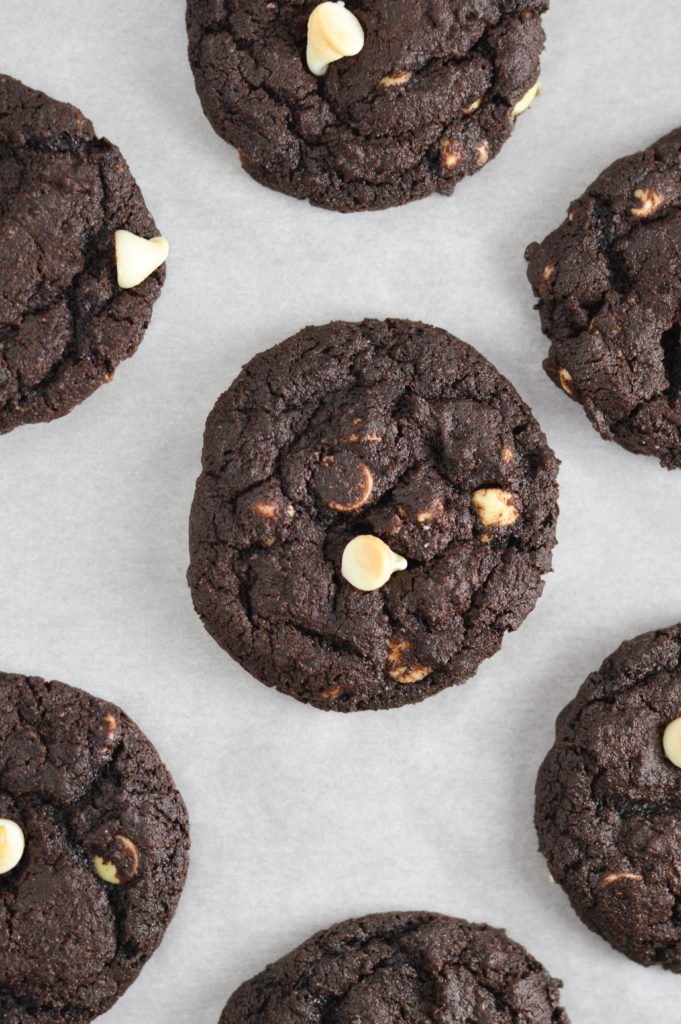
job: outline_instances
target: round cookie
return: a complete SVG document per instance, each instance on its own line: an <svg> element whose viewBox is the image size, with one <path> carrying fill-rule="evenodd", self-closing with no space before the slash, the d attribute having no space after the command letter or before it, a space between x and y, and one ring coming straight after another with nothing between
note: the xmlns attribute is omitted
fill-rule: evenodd
<svg viewBox="0 0 681 1024"><path fill-rule="evenodd" d="M427 1021L478 1021L487 1024L570 1024L567 1014L558 1004L559 983L520 945L510 940L503 931L432 913L380 913L344 922L317 934L243 985L231 996L220 1018L220 1024L318 1024L331 1020L336 1024L353 1024L357 1022L423 1024Z"/></svg>
<svg viewBox="0 0 681 1024"><path fill-rule="evenodd" d="M539 74L539 57L545 41L540 19L549 0L486 0L473 4L465 0L348 0L347 8L361 21L365 42L359 54L332 62L324 76L313 76L306 63L308 20L318 0L238 0L187 0L189 56L203 110L217 133L237 148L245 171L266 186L336 211L390 208L435 192L450 194L461 177L474 173L495 156L512 131L516 117L532 97Z"/></svg>
<svg viewBox="0 0 681 1024"><path fill-rule="evenodd" d="M550 566L557 512L557 462L532 414L506 379L474 349L440 329L402 320L367 320L358 324L339 322L308 328L254 358L217 402L206 424L203 458L191 514L189 583L196 609L211 635L256 678L318 708L348 711L393 707L416 702L472 675L482 660L497 652L506 631L517 628L535 604ZM344 552L354 537L377 536L404 564L383 584L365 592L346 578Z"/></svg>
<svg viewBox="0 0 681 1024"><path fill-rule="evenodd" d="M677 129L646 150L613 163L570 207L567 220L541 243L527 247L528 276L538 300L542 329L552 342L544 366L551 379L582 405L598 432L633 452L655 455L666 468L681 468L681 129Z"/></svg>
<svg viewBox="0 0 681 1024"><path fill-rule="evenodd" d="M114 233L119 228L147 238L159 234L120 151L105 139L96 138L92 126L75 107L57 102L9 77L0 74L0 343L0 434L21 424L51 420L65 414L111 377L117 365L138 348L166 273L162 266L137 287L125 291L117 284Z"/></svg>
<svg viewBox="0 0 681 1024"><path fill-rule="evenodd" d="M84 1024L109 1008L132 982L160 942L176 908L187 872L189 840L186 808L157 752L135 724L118 707L61 683L0 673L0 1018L4 1024ZM24 835L25 848L16 865L2 853L13 843L17 825Z"/></svg>
<svg viewBox="0 0 681 1024"><path fill-rule="evenodd" d="M555 743L541 767L537 780L535 820L540 846L554 879L563 887L581 920L631 959L643 965L660 964L673 972L681 973L681 936L677 912L681 895L681 757L678 740L666 727L681 716L681 626L677 626L648 633L622 644L585 683L557 719ZM666 756L663 740L675 763Z"/></svg>

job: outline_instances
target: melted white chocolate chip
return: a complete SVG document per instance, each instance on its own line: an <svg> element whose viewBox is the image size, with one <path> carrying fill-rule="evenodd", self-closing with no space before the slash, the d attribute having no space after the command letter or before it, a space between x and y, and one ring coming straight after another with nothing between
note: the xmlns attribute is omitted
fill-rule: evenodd
<svg viewBox="0 0 681 1024"><path fill-rule="evenodd" d="M99 855L93 855L93 861L95 870L100 879L112 885L119 885L124 884L124 880L120 876L116 864L111 861L106 861ZM115 838L125 851L132 855L131 877L134 877L137 873L139 866L139 852L136 845L128 837L118 834Z"/></svg>
<svg viewBox="0 0 681 1024"><path fill-rule="evenodd" d="M517 117L523 113L529 108L533 101L541 92L541 83L538 81L531 87L515 105L512 110L512 117Z"/></svg>
<svg viewBox="0 0 681 1024"><path fill-rule="evenodd" d="M499 526L504 527L512 525L517 519L519 515L519 510L517 504L517 499L513 493L497 488L482 488L475 491L472 496L472 503L478 514L480 521L486 526Z"/></svg>

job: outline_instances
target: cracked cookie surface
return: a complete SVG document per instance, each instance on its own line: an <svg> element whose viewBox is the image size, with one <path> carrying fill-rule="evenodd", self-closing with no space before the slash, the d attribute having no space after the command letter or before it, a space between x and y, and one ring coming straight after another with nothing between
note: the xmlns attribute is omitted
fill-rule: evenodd
<svg viewBox="0 0 681 1024"><path fill-rule="evenodd" d="M557 720L555 744L542 765L537 779L535 820L540 846L552 875L568 894L571 904L584 923L633 960L645 965L659 964L672 971L681 973L681 770L665 757L662 740L666 725L681 716L681 626L647 633L623 644L583 684L574 700L563 710Z"/></svg>
<svg viewBox="0 0 681 1024"><path fill-rule="evenodd" d="M0 876L0 1019L6 1024L84 1024L108 1009L132 982L159 943L176 907L187 871L189 841L186 808L157 752L133 722L116 706L58 682L0 673L0 818L16 822L25 833L25 851L17 866ZM95 857L115 866L120 884L109 884L97 875Z"/></svg>
<svg viewBox="0 0 681 1024"><path fill-rule="evenodd" d="M479 1021L494 1024L569 1024L568 1016L558 1003L560 986L523 947L509 939L503 931L432 913L382 913L344 922L320 932L242 986L232 995L220 1018L220 1024L353 1024L359 1021L375 1024L425 1024L432 1021Z"/></svg>
<svg viewBox="0 0 681 1024"><path fill-rule="evenodd" d="M187 0L189 55L203 109L215 131L238 149L244 170L263 185L338 211L386 208L436 192L449 194L461 178L477 171L495 156L514 128L513 108L539 78L539 57L545 40L540 20L549 0L353 0L347 4L363 25L366 40L359 55L334 62L322 78L310 74L305 60L307 21L318 0L247 0Z"/></svg>
<svg viewBox="0 0 681 1024"><path fill-rule="evenodd" d="M567 220L540 244L534 243L527 248L528 276L538 300L542 329L552 342L544 366L548 375L583 407L598 432L633 452L655 455L666 468L681 468L681 129L677 129L644 151L614 162L570 207Z"/></svg>
<svg viewBox="0 0 681 1024"><path fill-rule="evenodd" d="M206 423L203 459L191 513L189 582L196 609L211 635L256 678L316 707L341 711L384 708L413 703L471 676L483 659L497 652L506 631L517 628L534 606L550 566L557 512L556 460L530 411L506 379L475 350L442 330L412 321L368 321L309 328L254 358L216 404ZM408 567L372 593L356 590L341 574L342 553L350 539L372 533L408 560ZM484 524L472 500L477 490L500 488L514 500L513 522Z"/></svg>
<svg viewBox="0 0 681 1024"><path fill-rule="evenodd" d="M113 232L121 228L146 237L159 234L120 151L105 139L96 138L93 127L75 107L53 100L9 77L0 75L0 434L21 424L51 420L67 413L102 384L110 380L117 365L135 351L147 327L165 275L163 267L136 288L125 291L117 285Z"/></svg>

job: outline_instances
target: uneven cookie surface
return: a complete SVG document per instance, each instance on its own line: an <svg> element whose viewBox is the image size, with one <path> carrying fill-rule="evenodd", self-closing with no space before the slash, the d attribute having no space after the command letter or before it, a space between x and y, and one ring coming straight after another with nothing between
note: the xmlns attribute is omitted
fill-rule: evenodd
<svg viewBox="0 0 681 1024"><path fill-rule="evenodd" d="M342 711L383 708L415 702L471 676L481 661L498 650L505 632L519 626L540 595L555 539L557 462L535 420L508 381L472 348L441 330L411 321L368 321L309 328L253 359L217 403L206 424L203 460L191 514L189 581L196 609L212 636L258 679L317 707ZM371 593L356 589L341 573L342 554L353 537L375 535L409 563ZM475 499L506 495L506 520L485 524Z"/></svg>
<svg viewBox="0 0 681 1024"><path fill-rule="evenodd" d="M451 193L459 179L480 169L495 156L512 131L515 106L537 81L544 36L540 20L549 0L353 0L346 5L360 19L366 39L360 54L333 62L324 76L311 75L305 60L308 19L318 0L245 0L187 0L189 56L203 110L217 133L239 149L243 168L260 183L327 208L343 211L386 208L436 192Z"/></svg>
<svg viewBox="0 0 681 1024"><path fill-rule="evenodd" d="M150 320L153 303L159 295L165 272L162 267L139 286L126 292L118 287L114 251L114 231L122 228L147 238L159 234L120 151L105 139L97 139L92 126L75 107L57 102L9 77L0 75L0 434L20 424L51 420L68 412L101 384L110 380L116 366L135 351Z"/></svg>
<svg viewBox="0 0 681 1024"><path fill-rule="evenodd" d="M644 151L618 161L605 171L570 208L567 220L540 244L533 243L527 250L528 276L538 299L542 328L552 343L544 366L549 376L584 407L598 433L634 452L655 455L666 468L681 468L681 128Z"/></svg>
<svg viewBox="0 0 681 1024"><path fill-rule="evenodd" d="M58 682L0 674L0 817L19 825L25 836L25 850L16 868L0 874L0 1018L4 1024L83 1024L109 1008L135 978L161 940L179 899L188 866L188 824L185 806L158 754L134 723L117 707ZM115 876L116 884L104 881L97 873L97 865Z"/></svg>
<svg viewBox="0 0 681 1024"><path fill-rule="evenodd" d="M558 1004L559 984L519 945L511 941L502 930L425 912L379 914L344 922L321 932L241 986L228 1001L219 1024L352 1024L356 1022L422 1024L432 1021L478 1021L493 1024L569 1024L567 1014Z"/></svg>
<svg viewBox="0 0 681 1024"><path fill-rule="evenodd" d="M632 959L644 965L659 964L675 972L681 972L681 927L679 921L681 892L681 769L664 755L663 738L667 725L681 716L681 625L643 635L621 645L585 683L557 719L555 744L542 765L537 779L535 820L540 846L554 878L565 889L577 914L591 928Z"/></svg>

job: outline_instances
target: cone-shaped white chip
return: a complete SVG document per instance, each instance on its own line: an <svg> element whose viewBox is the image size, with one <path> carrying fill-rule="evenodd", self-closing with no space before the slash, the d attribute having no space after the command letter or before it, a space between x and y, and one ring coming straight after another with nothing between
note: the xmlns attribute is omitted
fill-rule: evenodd
<svg viewBox="0 0 681 1024"><path fill-rule="evenodd" d="M364 31L358 18L346 8L342 0L325 0L312 10L308 22L307 50L306 57L309 70L315 75L320 76L326 74L329 64L345 56L353 56L360 52L364 45Z"/></svg>
<svg viewBox="0 0 681 1024"><path fill-rule="evenodd" d="M166 239L160 237L145 239L126 230L116 230L115 235L115 249L118 281L119 287L126 289L134 288L145 280L159 267L166 261L169 251L169 245Z"/></svg>
<svg viewBox="0 0 681 1024"><path fill-rule="evenodd" d="M386 583L394 572L406 569L408 564L406 559L392 551L381 539L372 535L358 535L346 545L342 557L341 572L345 579L358 590L371 591L379 588Z"/></svg>

